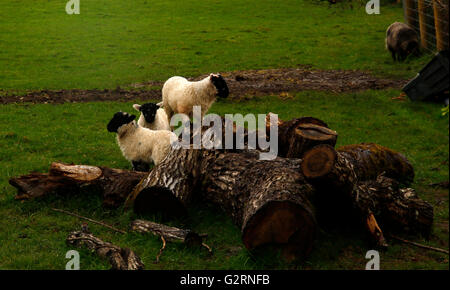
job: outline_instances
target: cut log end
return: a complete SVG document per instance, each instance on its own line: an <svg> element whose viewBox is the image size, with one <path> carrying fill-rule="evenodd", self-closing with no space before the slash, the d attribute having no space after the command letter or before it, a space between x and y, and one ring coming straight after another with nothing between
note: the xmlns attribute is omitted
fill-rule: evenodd
<svg viewBox="0 0 450 290"><path fill-rule="evenodd" d="M304 176L308 178L315 178L324 176L329 173L332 169L335 163L337 156L336 152L332 146L326 145L318 145L313 148L304 154L303 159L301 166Z"/></svg>
<svg viewBox="0 0 450 290"><path fill-rule="evenodd" d="M304 138L306 138L310 140L321 141L326 141L335 142L337 138L337 133L334 131L328 128L319 125L313 124L300 124L295 130L295 134L301 135Z"/></svg>
<svg viewBox="0 0 450 290"><path fill-rule="evenodd" d="M155 186L146 188L141 191L134 201L133 209L135 213L140 214L147 214L160 213L166 217L181 217L187 214L186 209L183 205L175 196L171 190L167 188Z"/></svg>
<svg viewBox="0 0 450 290"><path fill-rule="evenodd" d="M259 246L271 244L277 244L282 248L283 254L287 260L291 260L295 258L300 258L308 255L312 248L316 225L312 214L299 205L288 202L280 201L274 201L267 204L254 215L244 227L243 232L243 242L248 249L253 249Z"/></svg>

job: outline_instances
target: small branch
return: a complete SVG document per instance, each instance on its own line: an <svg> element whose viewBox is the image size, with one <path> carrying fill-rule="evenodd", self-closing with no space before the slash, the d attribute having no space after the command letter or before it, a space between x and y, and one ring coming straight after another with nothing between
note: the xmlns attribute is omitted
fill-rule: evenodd
<svg viewBox="0 0 450 290"><path fill-rule="evenodd" d="M393 235L389 235L389 237L407 244L413 245L418 247L422 248L439 252L449 254L449 251L444 249L433 247L421 244L404 239L401 238Z"/></svg>
<svg viewBox="0 0 450 290"><path fill-rule="evenodd" d="M206 243L202 243L202 246L206 248L207 248L207 249L210 254L212 254L212 250Z"/></svg>
<svg viewBox="0 0 450 290"><path fill-rule="evenodd" d="M105 242L92 234L83 226L81 231L75 231L70 233L66 239L66 241L69 245L79 247L86 247L100 257L105 258L108 260L114 270L139 270L144 269L144 265L141 259L133 251L128 248L122 248L109 242Z"/></svg>
<svg viewBox="0 0 450 290"><path fill-rule="evenodd" d="M53 208L52 209L52 210L58 212L67 214L78 218L83 219L110 229L117 232L124 234L126 234L126 232L122 230L116 228L112 226L102 222L91 219L87 217L81 216L77 214L67 211L61 209Z"/></svg>
<svg viewBox="0 0 450 290"><path fill-rule="evenodd" d="M161 254L162 256L162 253L166 247L166 241L164 237L162 236L160 236L163 243L162 247L159 252L156 258L156 262L154 263L159 263L160 259L159 261Z"/></svg>

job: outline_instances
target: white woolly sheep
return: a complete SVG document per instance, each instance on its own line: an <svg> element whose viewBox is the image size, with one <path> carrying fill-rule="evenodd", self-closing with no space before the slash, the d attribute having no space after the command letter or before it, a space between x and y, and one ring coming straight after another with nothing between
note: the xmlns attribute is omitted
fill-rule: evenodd
<svg viewBox="0 0 450 290"><path fill-rule="evenodd" d="M162 100L163 107L167 115L169 122L173 115L179 113L185 114L192 117L193 106L200 106L202 111L202 118L206 113L214 102L217 96L225 99L229 94L228 87L223 77L219 74L210 74L209 76L200 81L192 82L182 77L176 76L167 80L164 85L162 91Z"/></svg>
<svg viewBox="0 0 450 290"><path fill-rule="evenodd" d="M117 133L117 141L124 157L132 163L135 170L142 170L139 168L145 168L141 171L148 171L149 165L152 161L157 166L167 155L171 149L171 140L176 140L176 136L173 132L165 130L160 130L156 131L141 127L135 121L136 116L123 112L117 112L110 121L107 126L108 131Z"/></svg>
<svg viewBox="0 0 450 290"><path fill-rule="evenodd" d="M170 132L170 127L168 119L165 110L158 105L153 103L146 103L142 105L136 104L133 105L133 108L141 113L137 123L141 126L153 130L169 130Z"/></svg>

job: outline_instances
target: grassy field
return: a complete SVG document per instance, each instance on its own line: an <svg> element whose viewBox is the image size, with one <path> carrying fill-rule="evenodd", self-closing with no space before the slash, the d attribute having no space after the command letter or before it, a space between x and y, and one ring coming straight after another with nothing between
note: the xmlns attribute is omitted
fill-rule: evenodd
<svg viewBox="0 0 450 290"><path fill-rule="evenodd" d="M429 58L425 56L418 60L410 60L402 64L394 64L384 48L384 39L387 26L393 22L403 20L403 14L400 6L382 5L381 15L367 15L359 2L354 0L354 9L340 5L329 7L327 3L314 0L285 0L281 1L265 0L218 0L210 1L188 0L179 1L157 0L122 1L118 0L82 0L80 15L67 15L64 10L65 1L24 0L20 1L4 1L0 14L0 88L8 92L12 90L21 91L29 89L110 88L148 80L163 80L173 75L197 75L210 72L265 68L294 67L300 64L325 69L354 69L369 70L378 75L406 78L412 77Z"/></svg>
<svg viewBox="0 0 450 290"><path fill-rule="evenodd" d="M357 3L353 9L312 0L286 0L280 1L258 0L171 1L167 0L105 1L81 0L81 14L68 16L64 11L65 1L3 1L0 16L0 95L39 89L112 88L150 80L162 80L176 74L192 76L210 72L246 69L292 67L307 65L322 69L355 69L366 70L383 77L410 78L430 59L428 55L399 64L393 62L384 48L384 32L389 23L403 18L402 9L395 5L383 5L380 15L368 16ZM122 156L112 134L107 132L106 125L114 113L120 110L132 112L132 103L100 102L94 103L36 104L12 104L0 106L0 248L0 269L64 269L66 262L65 253L72 248L65 244L67 233L80 227L80 220L51 211L52 207L61 208L113 224L124 229L136 215L119 210L107 210L101 207L101 198L94 192L85 192L76 196L50 196L33 201L19 202L14 200L15 190L8 183L9 178L34 171L45 172L52 161L130 169L130 165ZM449 215L448 190L431 187L427 184L449 180L449 118L440 116L440 105L393 100L401 91L394 89L340 94L312 91L295 93L291 99L282 99L277 96L254 97L243 100L219 100L210 110L215 113L259 113L276 112L284 120L302 116L313 116L324 120L339 133L338 145L366 142L375 142L401 152L413 163L416 173L414 186L421 198L430 202L435 208L435 223L432 237L428 242L420 237L407 237L418 242L448 249L448 227ZM303 263L287 264L279 259L277 251L248 252L242 244L239 230L226 215L216 208L198 203L190 209L189 220L176 220L169 223L209 234L207 242L215 250L212 257L202 250L192 250L176 244L169 244L159 264L152 264L161 245L158 237L135 234L120 235L91 224L90 229L99 237L134 250L140 255L148 269L365 269L365 254L370 248L364 235L347 229L320 233L311 256ZM448 255L427 251L391 241L391 248L381 254L381 269L449 269ZM109 269L108 263L81 249L81 269Z"/></svg>

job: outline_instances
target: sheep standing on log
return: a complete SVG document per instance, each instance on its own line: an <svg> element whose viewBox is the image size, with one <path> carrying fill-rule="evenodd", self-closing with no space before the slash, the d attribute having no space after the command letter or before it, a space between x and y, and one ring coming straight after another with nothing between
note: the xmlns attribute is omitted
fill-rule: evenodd
<svg viewBox="0 0 450 290"><path fill-rule="evenodd" d="M133 105L133 108L141 113L137 123L141 126L148 129L153 130L169 130L170 132L170 127L168 119L165 110L158 105L153 103L146 103L142 105L136 104Z"/></svg>
<svg viewBox="0 0 450 290"><path fill-rule="evenodd" d="M403 61L408 55L412 53L416 56L420 56L419 42L417 34L413 29L406 24L399 22L395 22L389 26L386 32L386 48L391 52L393 60L396 61L396 60Z"/></svg>
<svg viewBox="0 0 450 290"><path fill-rule="evenodd" d="M202 116L204 116L216 99L216 95L222 98L226 98L229 94L229 90L225 80L220 74L210 74L209 76L200 81L192 82L182 77L176 76L167 80L164 85L162 91L162 103L168 118L169 122L173 115L179 113L188 115L192 118L193 106L201 106Z"/></svg>
<svg viewBox="0 0 450 290"><path fill-rule="evenodd" d="M167 155L171 149L171 140L177 140L176 135L170 131L164 130L160 130L156 131L141 127L133 120L137 117L124 112L117 112L110 121L107 126L107 131L117 133L117 141L122 152L125 158L131 162L134 170L141 171L149 171L149 165L152 161L157 166Z"/></svg>

